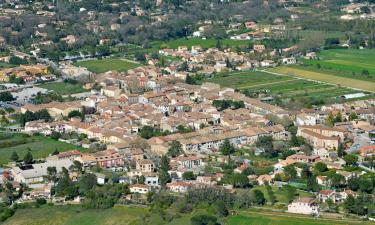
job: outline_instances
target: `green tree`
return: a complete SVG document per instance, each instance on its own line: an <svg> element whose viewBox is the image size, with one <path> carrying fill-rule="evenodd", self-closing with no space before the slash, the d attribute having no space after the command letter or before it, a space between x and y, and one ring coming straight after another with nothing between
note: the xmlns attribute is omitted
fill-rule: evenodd
<svg viewBox="0 0 375 225"><path fill-rule="evenodd" d="M26 154L23 159L24 163L27 164L32 164L33 162L33 156L30 149L29 148Z"/></svg>
<svg viewBox="0 0 375 225"><path fill-rule="evenodd" d="M344 160L346 163L346 165L351 166L355 164L357 162L358 158L356 155L352 154L348 154L344 156Z"/></svg>
<svg viewBox="0 0 375 225"><path fill-rule="evenodd" d="M220 152L224 155L228 155L227 156L232 154L236 151L235 150L234 146L230 143L229 139L225 139L223 143L219 148Z"/></svg>
<svg viewBox="0 0 375 225"><path fill-rule="evenodd" d="M82 175L78 182L78 188L80 193L85 194L89 191L93 189L96 185L97 181L97 177L93 174L91 173L87 173L83 175Z"/></svg>
<svg viewBox="0 0 375 225"><path fill-rule="evenodd" d="M194 180L195 178L195 176L193 172L191 171L187 171L182 174L182 178L185 180Z"/></svg>
<svg viewBox="0 0 375 225"><path fill-rule="evenodd" d="M10 156L11 161L16 162L19 160L19 157L16 151L13 151L11 157Z"/></svg>
<svg viewBox="0 0 375 225"><path fill-rule="evenodd" d="M216 211L218 215L218 216L223 217L224 217L228 216L229 212L227 207L224 201L222 200L217 200L215 206L216 204Z"/></svg>
<svg viewBox="0 0 375 225"><path fill-rule="evenodd" d="M314 171L319 174L320 173L322 173L328 171L327 165L322 162L317 162L319 163L316 163L314 167Z"/></svg>
<svg viewBox="0 0 375 225"><path fill-rule="evenodd" d="M274 192L273 191L271 186L267 184L266 187L267 193L269 197L270 202L273 206L275 204L277 200Z"/></svg>
<svg viewBox="0 0 375 225"><path fill-rule="evenodd" d="M355 111L354 111L350 113L349 118L350 121L358 119L358 116Z"/></svg>
<svg viewBox="0 0 375 225"><path fill-rule="evenodd" d="M168 150L168 155L172 157L175 157L181 154L183 151L181 143L178 141L175 140L171 142Z"/></svg>
<svg viewBox="0 0 375 225"><path fill-rule="evenodd" d="M9 92L4 92L0 93L0 101L1 101L5 102L14 100L13 95Z"/></svg>
<svg viewBox="0 0 375 225"><path fill-rule="evenodd" d="M160 164L159 173L158 172L159 176L160 183L162 187L163 189L167 183L171 181L171 178L168 172L169 168L169 160L167 156L165 155L163 156L162 156Z"/></svg>
<svg viewBox="0 0 375 225"><path fill-rule="evenodd" d="M79 117L81 118L82 117L82 113L78 110L72 110L74 111L70 111L68 114L68 118Z"/></svg>
<svg viewBox="0 0 375 225"><path fill-rule="evenodd" d="M190 220L192 225L215 225L217 222L217 218L215 216L207 215L196 215L192 217L191 218Z"/></svg>
<svg viewBox="0 0 375 225"><path fill-rule="evenodd" d="M254 204L259 205L264 205L266 202L266 200L264 196L263 192L257 189L255 189L254 191L253 189L254 200Z"/></svg>

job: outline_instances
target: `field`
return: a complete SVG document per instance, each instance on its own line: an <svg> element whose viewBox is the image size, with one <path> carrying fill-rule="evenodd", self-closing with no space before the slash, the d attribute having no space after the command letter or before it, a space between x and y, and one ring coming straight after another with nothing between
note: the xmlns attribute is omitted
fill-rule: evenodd
<svg viewBox="0 0 375 225"><path fill-rule="evenodd" d="M188 214L183 214L169 222L163 221L157 213L150 213L148 209L139 207L117 206L113 208L100 210L91 210L83 209L79 206L70 205L68 206L43 206L39 208L18 209L15 214L11 218L3 223L7 225L36 225L43 224L66 225L73 225L77 224L84 225L94 225L98 224L103 225L127 225L125 224L140 225L150 224L157 225L161 224L178 225L189 225L191 216L202 213L203 211L196 212ZM248 211L241 211L236 215L230 216L226 219L220 220L221 224L236 225L246 225L250 224L259 225L329 225L333 224L342 225L351 225L362 224L367 225L372 223L359 222L346 220L324 219L316 219L307 216L265 211L261 211L253 209Z"/></svg>
<svg viewBox="0 0 375 225"><path fill-rule="evenodd" d="M248 93L253 97L265 97L269 96L278 98L285 102L287 99L302 103L301 107L305 107L304 103L310 104L323 104L316 101L324 99L325 103L335 102L341 99L339 97L346 94L359 92L354 90L334 85L299 79L291 76L283 76L257 71L247 71L245 72L238 72L219 74L209 80L209 81L220 84L220 85L234 88ZM284 106L280 101L279 105L287 107L291 106L287 101Z"/></svg>
<svg viewBox="0 0 375 225"><path fill-rule="evenodd" d="M282 204L287 204L289 203L286 196L287 196L287 189L283 187L281 188L275 187L277 186L272 186L272 189L274 193L277 200L277 203ZM266 200L267 198L267 202L270 202L270 200L267 192L265 186L261 186L254 188L260 190L264 193ZM312 197L312 195L310 193L301 191L300 190L296 190L296 194L301 197Z"/></svg>
<svg viewBox="0 0 375 225"><path fill-rule="evenodd" d="M345 220L327 219L323 218L316 219L311 217L300 215L295 215L283 213L277 213L264 211L258 212L246 211L248 212L242 212L238 215L233 216L229 217L227 224L232 225L357 225L355 224L368 225L372 222L351 221Z"/></svg>
<svg viewBox="0 0 375 225"><path fill-rule="evenodd" d="M136 68L137 67L141 65L130 61L129 61L117 58L106 58L108 59L94 60L80 61L74 64L78 66L86 67L89 71L96 73L103 73L112 70L116 70L120 72L124 72L130 69Z"/></svg>
<svg viewBox="0 0 375 225"><path fill-rule="evenodd" d="M87 91L81 86L83 85L79 84L73 84L66 82L55 82L51 83L47 83L39 85L40 88L43 88L54 91L59 94L61 95L65 95L79 93Z"/></svg>
<svg viewBox="0 0 375 225"><path fill-rule="evenodd" d="M9 68L14 67L16 66L8 63L2 62L0 62L0 69L5 68Z"/></svg>
<svg viewBox="0 0 375 225"><path fill-rule="evenodd" d="M115 207L110 209L96 210L84 210L77 206L65 206L53 207L45 206L40 208L34 208L17 210L15 215L4 223L8 225L38 225L43 224L66 225L74 225L78 224L83 225L99 224L103 225L126 224L135 224L134 221L139 219L147 210L142 208L122 207Z"/></svg>
<svg viewBox="0 0 375 225"><path fill-rule="evenodd" d="M179 39L173 40L165 42L154 42L152 43L152 47L157 49L166 48L170 48L177 49L179 45L180 46L186 46L189 48L194 45L198 45L202 47L203 48L208 48L215 47L218 40L214 39L208 39L192 38L186 39L188 38L181 38ZM225 40L220 40L220 42L223 47L228 46L232 47L235 46L247 46L251 41L242 40L238 40L224 39Z"/></svg>
<svg viewBox="0 0 375 225"><path fill-rule="evenodd" d="M0 139L0 144L6 142L11 141L15 141L15 142L24 140L21 142L17 142L20 143L11 147L6 147L0 148L0 164L5 164L9 162L11 154L16 151L20 159L28 152L27 148L30 148L33 155L34 159L48 156L51 153L57 148L59 152L77 149L83 150L82 149L74 145L54 140L50 138L42 136L23 137L22 134L14 134L13 136L5 139L3 138Z"/></svg>
<svg viewBox="0 0 375 225"><path fill-rule="evenodd" d="M303 65L284 66L271 69L272 72L305 78L349 87L375 92L375 50L334 49L336 50L327 50L318 54L320 60L303 60Z"/></svg>

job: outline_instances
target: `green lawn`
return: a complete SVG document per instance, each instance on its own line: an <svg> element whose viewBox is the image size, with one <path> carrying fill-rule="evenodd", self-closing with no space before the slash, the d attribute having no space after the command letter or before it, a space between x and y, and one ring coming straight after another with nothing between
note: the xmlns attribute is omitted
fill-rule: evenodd
<svg viewBox="0 0 375 225"><path fill-rule="evenodd" d="M83 209L79 206L44 206L40 208L21 209L16 211L15 215L5 222L4 224L11 225L39 225L43 224L66 225L90 225L99 224L101 225L140 224L135 222L141 218L148 210L143 208L124 207L118 206L113 208L101 210L89 210Z"/></svg>
<svg viewBox="0 0 375 225"><path fill-rule="evenodd" d="M52 90L61 95L65 95L79 93L87 91L87 90L83 88L81 84L73 84L66 82L55 82L51 83L47 83L39 85L39 87L44 88L50 90Z"/></svg>
<svg viewBox="0 0 375 225"><path fill-rule="evenodd" d="M130 69L132 69L140 66L140 64L125 60L126 59L114 58L108 58L106 59L96 60L80 61L74 64L78 66L86 67L89 71L96 73L102 73L113 70L116 70L120 72L124 72Z"/></svg>
<svg viewBox="0 0 375 225"><path fill-rule="evenodd" d="M289 203L286 196L287 196L287 189L284 187L280 188L275 186L272 186L272 189L275 194L277 201L280 204L287 204ZM266 200L267 198L267 202L270 202L268 194L265 186L257 186L257 187L253 189L256 189L260 190L264 193ZM296 195L297 193L296 199L298 196L303 197L312 197L312 195L310 193L301 191L300 190L296 190Z"/></svg>
<svg viewBox="0 0 375 225"><path fill-rule="evenodd" d="M186 46L189 48L194 45L198 45L202 47L203 48L208 48L215 47L218 40L214 39L210 39L190 38L181 38L179 39L172 40L165 42L154 42L151 44L153 48L158 49L166 48L170 48L177 49L179 45L180 46ZM242 46L246 46L250 43L252 43L252 41L246 40L239 40L223 39L225 40L220 40L222 46L224 47L229 46L229 47Z"/></svg>
<svg viewBox="0 0 375 225"><path fill-rule="evenodd" d="M11 154L16 151L21 160L27 152L27 148L31 149L34 159L45 157L52 153L56 149L61 152L75 149L84 150L84 149L71 144L66 143L54 140L50 138L42 136L38 136L24 137L20 134L16 134L10 138L0 140L0 143L7 141L13 141L24 139L26 143L13 146L9 147L0 148L0 164L5 164L9 162Z"/></svg>
<svg viewBox="0 0 375 225"><path fill-rule="evenodd" d="M0 62L0 69L4 68L8 68L15 67L15 65L4 62Z"/></svg>

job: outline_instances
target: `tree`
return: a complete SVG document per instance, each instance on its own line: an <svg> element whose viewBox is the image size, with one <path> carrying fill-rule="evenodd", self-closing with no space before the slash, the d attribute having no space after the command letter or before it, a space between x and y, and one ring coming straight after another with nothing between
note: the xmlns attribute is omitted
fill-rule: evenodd
<svg viewBox="0 0 375 225"><path fill-rule="evenodd" d="M225 139L223 143L219 148L220 152L224 155L230 155L235 152L235 150L234 146L230 143L229 139Z"/></svg>
<svg viewBox="0 0 375 225"><path fill-rule="evenodd" d="M140 184L144 184L146 180L145 176L143 175L141 175L138 179L138 183Z"/></svg>
<svg viewBox="0 0 375 225"><path fill-rule="evenodd" d="M350 113L349 118L350 121L358 119L358 116L355 111L354 111Z"/></svg>
<svg viewBox="0 0 375 225"><path fill-rule="evenodd" d="M0 101L1 101L5 102L14 100L13 95L9 92L4 92L0 93Z"/></svg>
<svg viewBox="0 0 375 225"><path fill-rule="evenodd" d="M68 114L68 118L77 117L82 117L82 113L78 110L72 110L74 111L70 111Z"/></svg>
<svg viewBox="0 0 375 225"><path fill-rule="evenodd" d="M322 173L328 170L327 165L322 162L319 162L315 164L314 171L316 171L316 173Z"/></svg>
<svg viewBox="0 0 375 225"><path fill-rule="evenodd" d="M269 197L269 199L272 205L273 205L275 204L277 200L274 192L273 191L271 186L267 184L266 187L267 193Z"/></svg>
<svg viewBox="0 0 375 225"><path fill-rule="evenodd" d="M224 201L222 200L218 200L216 203L216 210L217 214L221 217L225 217L228 216L229 212L227 207Z"/></svg>
<svg viewBox="0 0 375 225"><path fill-rule="evenodd" d="M358 159L356 155L352 154L349 154L344 156L344 160L346 163L346 165L350 166L354 165L357 161Z"/></svg>
<svg viewBox="0 0 375 225"><path fill-rule="evenodd" d="M71 164L70 170L79 173L77 174L81 174L83 170L83 165L80 161L74 160L72 166Z"/></svg>
<svg viewBox="0 0 375 225"><path fill-rule="evenodd" d="M191 218L190 220L192 225L215 225L217 222L217 218L215 216L207 215L196 215L192 217Z"/></svg>
<svg viewBox="0 0 375 225"><path fill-rule="evenodd" d="M79 192L85 194L89 191L93 189L95 186L97 182L97 178L94 174L90 173L87 173L83 175L82 176L79 180L78 183Z"/></svg>
<svg viewBox="0 0 375 225"><path fill-rule="evenodd" d="M161 159L159 171L159 178L161 186L164 188L167 183L171 181L171 178L168 172L169 168L169 160L167 156L165 154Z"/></svg>
<svg viewBox="0 0 375 225"><path fill-rule="evenodd" d="M326 125L333 127L332 126L334 125L334 121L335 119L332 113L333 112L330 112L325 121Z"/></svg>
<svg viewBox="0 0 375 225"><path fill-rule="evenodd" d="M19 160L19 157L16 151L13 151L11 157L10 156L11 161L16 162Z"/></svg>
<svg viewBox="0 0 375 225"><path fill-rule="evenodd" d="M257 189L256 189L254 190L253 191L254 199L254 203L257 205L264 205L266 201L266 200L264 196L263 192Z"/></svg>
<svg viewBox="0 0 375 225"><path fill-rule="evenodd" d="M181 143L179 141L173 140L175 141L172 141L168 150L168 155L172 157L175 157L179 155L183 152Z"/></svg>
<svg viewBox="0 0 375 225"><path fill-rule="evenodd" d="M286 190L286 197L288 201L289 202L293 201L295 197L296 193L296 188L293 187L289 185L285 185L287 186L284 186Z"/></svg>
<svg viewBox="0 0 375 225"><path fill-rule="evenodd" d="M330 176L330 181L332 186L336 188L341 187L345 182L345 177L343 175L335 173Z"/></svg>
<svg viewBox="0 0 375 225"><path fill-rule="evenodd" d="M272 136L262 136L260 137L259 137L256 143L256 147L257 147L264 150L264 155L267 157L273 157L277 156L277 152L274 149L273 143L273 139Z"/></svg>
<svg viewBox="0 0 375 225"><path fill-rule="evenodd" d="M182 174L182 178L185 180L194 180L195 178L195 176L193 172L191 171L187 171Z"/></svg>
<svg viewBox="0 0 375 225"><path fill-rule="evenodd" d="M47 175L46 177L48 181L56 182L57 180L57 171L56 167L47 167Z"/></svg>
<svg viewBox="0 0 375 225"><path fill-rule="evenodd" d="M23 160L25 164L32 164L33 162L33 156L30 149L28 149L28 151L24 157Z"/></svg>
<svg viewBox="0 0 375 225"><path fill-rule="evenodd" d="M59 150L58 152L57 148L55 148L54 153L53 151L52 155L58 155L59 154Z"/></svg>
<svg viewBox="0 0 375 225"><path fill-rule="evenodd" d="M297 179L296 178L297 176L297 172L294 166L295 165L287 165L289 166L285 166L284 169L284 174L291 180Z"/></svg>
<svg viewBox="0 0 375 225"><path fill-rule="evenodd" d="M189 75L187 75L185 79L185 83L193 85L196 84L195 80Z"/></svg>

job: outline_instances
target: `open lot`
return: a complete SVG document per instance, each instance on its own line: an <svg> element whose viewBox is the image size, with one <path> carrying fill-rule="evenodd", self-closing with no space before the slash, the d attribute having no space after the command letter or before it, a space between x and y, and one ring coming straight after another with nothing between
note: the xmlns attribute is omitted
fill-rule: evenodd
<svg viewBox="0 0 375 225"><path fill-rule="evenodd" d="M86 67L89 71L96 73L103 73L112 70L116 70L120 72L124 72L130 69L136 68L137 67L141 65L124 59L116 58L107 58L105 59L94 60L80 61L74 64L80 66Z"/></svg>
<svg viewBox="0 0 375 225"><path fill-rule="evenodd" d="M47 83L39 85L39 87L54 91L59 94L61 95L65 95L79 93L87 91L83 88L81 84L73 84L66 82L54 82L52 83Z"/></svg>
<svg viewBox="0 0 375 225"><path fill-rule="evenodd" d="M6 142L15 142L9 147L0 147L0 164L5 164L9 162L11 154L15 151L18 155L21 160L28 151L27 147L30 148L33 155L34 159L48 156L51 153L56 149L61 152L71 150L77 149L84 150L74 145L54 140L50 138L42 136L24 136L21 134L12 134L12 137L2 138L0 140L0 145ZM0 133L1 136L5 133Z"/></svg>

